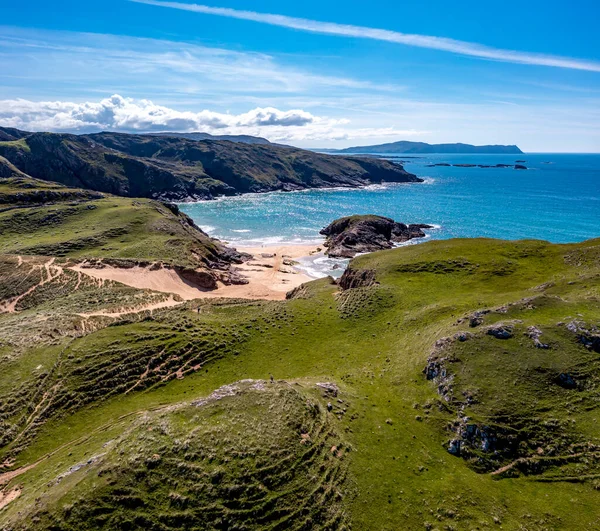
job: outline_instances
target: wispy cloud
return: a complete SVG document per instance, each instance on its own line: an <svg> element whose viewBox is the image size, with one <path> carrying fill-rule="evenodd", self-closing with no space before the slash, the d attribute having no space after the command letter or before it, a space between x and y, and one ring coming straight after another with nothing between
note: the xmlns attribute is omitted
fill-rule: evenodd
<svg viewBox="0 0 600 531"><path fill-rule="evenodd" d="M130 0L134 2L157 6L245 20L316 33L376 40L402 44L417 47L439 50L483 59L515 63L600 72L600 62L596 61L489 47L481 44L434 36L403 33L389 30L305 19L282 15L207 6L203 5L159 0Z"/></svg>
<svg viewBox="0 0 600 531"><path fill-rule="evenodd" d="M30 93L43 87L46 91L59 87L61 95L71 88L80 98L98 87L102 93L124 92L144 97L194 95L201 95L214 101L225 96L228 105L238 98L276 94L289 96L326 90L335 86L337 94L370 91L398 93L403 87L351 77L339 76L310 71L267 54L252 52L243 52L183 42L103 34L25 29L0 26L0 69L3 73L1 85L9 86L9 80L19 78L29 81L25 89Z"/></svg>

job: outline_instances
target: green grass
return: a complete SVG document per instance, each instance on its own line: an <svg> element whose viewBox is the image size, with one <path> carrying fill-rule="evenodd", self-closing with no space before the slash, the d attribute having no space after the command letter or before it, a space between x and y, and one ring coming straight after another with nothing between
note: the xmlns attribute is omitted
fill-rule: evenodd
<svg viewBox="0 0 600 531"><path fill-rule="evenodd" d="M0 179L0 202L8 205L0 209L0 253L54 256L79 258L113 258L152 262L160 261L166 264L187 267L198 267L206 259L214 259L219 253L219 246L189 223L186 217L171 210L159 202L148 199L132 199L109 196L104 197L90 192L50 185L38 186L39 181L30 178L25 187L21 179Z"/></svg>
<svg viewBox="0 0 600 531"><path fill-rule="evenodd" d="M375 269L378 284L341 293L325 279L307 284L304 297L284 302L211 301L197 314L195 303L98 328L44 352L31 348L9 363L28 389L36 379L35 366L63 359L54 379L42 385L40 393L59 383L66 399L56 401L17 453L9 442L3 452L16 458L15 467L47 459L9 484L23 487L21 496L0 513L0 524L18 529L20 510L42 529L60 521L66 530L92 524L113 528L141 513L168 526L181 520L164 520L162 515L201 522L191 509L173 509L170 482L176 476L164 458L158 466L143 460L155 453L196 466L209 476L218 464L225 486L235 483L248 493L256 486L250 462L234 457L247 439L258 449L254 459L273 459L294 440L290 423L300 402L316 401L324 413L328 401L331 444L351 448L334 486L337 495L321 505L328 516L313 521L313 528L327 528L329 515L338 515L354 529L526 529L592 529L599 526L596 447L600 443L597 422L598 353L586 348L566 326L577 319L592 332L600 325L599 240L573 245L554 245L537 241L508 242L476 239L439 241L359 257L351 262L351 269ZM248 378L269 381L269 375L292 386L304 398L285 409L277 399L244 392L198 412L198 418L188 418L189 404L222 386ZM249 529L266 527L266 523L246 519L223 505L229 497L217 487L192 490L184 477L175 490L195 507L210 507L213 523L222 518L223 528L244 524ZM486 452L476 446L458 457L447 452L448 441L456 436L456 422L466 415L468 424L495 429L502 452ZM427 380L423 371L431 358L442 359L453 380L448 402L438 392L438 382ZM41 301L21 314L0 317L0 325L10 319L30 320L41 308L61 314L67 307L68 294L54 301ZM313 463L299 460L303 472L290 478L286 496L278 498L288 508L292 486L306 483L306 474L321 478L329 469L327 465L314 476ZM70 467L105 452L106 456L55 486L53 481ZM340 388L339 397L315 395L315 382L335 382ZM551 349L538 349L525 333L530 325L538 327ZM513 338L501 340L487 334L488 327L513 324ZM574 375L580 386L569 390L555 383L557 375L567 372ZM169 449L172 437L190 441L189 458ZM492 476L490 472L523 457L528 466L514 465L510 474ZM477 310L488 310L479 326L469 327L469 318ZM158 436L141 428L165 424L169 433ZM2 385L3 404L17 397L10 385ZM436 342L460 333L471 334L467 341ZM214 452L216 462L196 461L202 452ZM517 445L505 442L500 435L518 432ZM24 399L33 413L40 395ZM146 383L124 394L140 378ZM149 366L160 370L141 378Z"/></svg>
<svg viewBox="0 0 600 531"><path fill-rule="evenodd" d="M84 528L120 529L140 527L156 529L179 529L191 526L204 529L218 529L258 527L265 529L304 529L316 526L325 529L345 529L347 521L340 484L344 481L346 452L350 451L334 430L334 423L324 407L311 391L289 384L256 381L227 387L213 398L199 404L193 403L151 413L137 419L129 429L106 445L103 452L82 462L78 470L68 469L46 488L39 502L58 508L37 518L23 518L20 525L24 529L45 529L54 527L77 530Z"/></svg>
<svg viewBox="0 0 600 531"><path fill-rule="evenodd" d="M0 142L0 146L3 148L16 151L21 151L30 152L31 150L27 143L25 138L12 141L4 141Z"/></svg>

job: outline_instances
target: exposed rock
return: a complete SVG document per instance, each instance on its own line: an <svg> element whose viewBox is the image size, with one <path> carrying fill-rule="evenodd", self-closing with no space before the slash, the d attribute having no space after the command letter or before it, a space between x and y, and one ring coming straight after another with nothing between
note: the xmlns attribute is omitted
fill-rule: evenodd
<svg viewBox="0 0 600 531"><path fill-rule="evenodd" d="M223 284L228 285L245 285L249 284L249 279L243 275L239 269L232 267L225 271L219 273L219 279Z"/></svg>
<svg viewBox="0 0 600 531"><path fill-rule="evenodd" d="M566 325L567 330L575 334L579 343L583 344L586 348L595 352L600 353L600 330L596 327L587 325L581 321L575 320Z"/></svg>
<svg viewBox="0 0 600 531"><path fill-rule="evenodd" d="M513 327L509 325L499 325L488 328L487 334L492 336L498 339L502 339L504 340L509 339L513 337Z"/></svg>
<svg viewBox="0 0 600 531"><path fill-rule="evenodd" d="M351 258L357 254L392 248L394 244L404 242L416 238L422 238L426 236L422 229L433 228L431 225L417 224L408 225L396 222L389 218L372 215L356 215L337 219L319 232L327 237L325 244L327 248L326 254L331 257L344 258Z"/></svg>
<svg viewBox="0 0 600 531"><path fill-rule="evenodd" d="M499 164L493 165L483 164L461 163L457 164L441 163L435 163L427 165L426 167L450 167L450 166L462 168L472 168L476 167L481 168L512 168L520 170L524 170L528 169L525 165L521 164L526 161L515 161L518 163L514 165L510 164Z"/></svg>
<svg viewBox="0 0 600 531"><path fill-rule="evenodd" d="M541 334L542 336L542 331L538 328L534 326L529 326L525 335L534 341L534 345L538 348L543 349L549 349L550 345L540 341Z"/></svg>
<svg viewBox="0 0 600 531"><path fill-rule="evenodd" d="M299 286L286 293L286 300L301 299L307 298L308 297L308 293L306 288L304 284L303 284Z"/></svg>
<svg viewBox="0 0 600 531"><path fill-rule="evenodd" d="M199 269L183 268L179 267L175 269L179 276L191 283L203 289L212 290L217 289L217 275L213 272Z"/></svg>
<svg viewBox="0 0 600 531"><path fill-rule="evenodd" d="M392 228L392 242L401 243L414 239L427 237L423 229L432 229L433 226L426 224L414 224L406 225L403 223L395 222Z"/></svg>
<svg viewBox="0 0 600 531"><path fill-rule="evenodd" d="M453 340L454 339L460 342L463 342L467 341L473 337L471 333L465 332L459 332L453 336Z"/></svg>
<svg viewBox="0 0 600 531"><path fill-rule="evenodd" d="M489 311L491 310L480 310L476 311L468 317L469 321L469 327L474 328L481 325L484 321L483 316L491 312Z"/></svg>
<svg viewBox="0 0 600 531"><path fill-rule="evenodd" d="M573 389L577 388L577 383L571 374L567 373L560 373L557 378L556 381L558 385L566 389Z"/></svg>
<svg viewBox="0 0 600 531"><path fill-rule="evenodd" d="M315 386L320 389L324 391L324 396L334 397L338 397L339 389L337 385L333 383L329 382L325 382L323 383L316 383Z"/></svg>
<svg viewBox="0 0 600 531"><path fill-rule="evenodd" d="M343 290L362 287L369 287L376 284L375 274L375 270L368 270L364 269L360 270L353 269L349 266L344 272L338 283Z"/></svg>

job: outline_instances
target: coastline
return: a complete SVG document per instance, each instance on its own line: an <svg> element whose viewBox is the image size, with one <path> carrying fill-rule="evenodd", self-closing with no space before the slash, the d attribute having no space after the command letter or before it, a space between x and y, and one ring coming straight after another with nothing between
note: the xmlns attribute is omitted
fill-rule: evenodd
<svg viewBox="0 0 600 531"><path fill-rule="evenodd" d="M245 285L232 285L228 286L220 285L218 289L213 292L209 292L209 296L235 298L251 298L269 300L284 300L286 293L306 282L316 279L297 267L297 260L319 254L324 246L317 244L277 244L248 247L244 246L236 246L237 251L248 253L254 258L235 267L250 281Z"/></svg>
<svg viewBox="0 0 600 531"><path fill-rule="evenodd" d="M355 185L347 185L341 184L334 186L323 186L303 187L291 189L283 189L267 190L248 192L240 192L229 195L223 194L206 198L197 198L190 196L180 199L169 201L178 206L185 206L197 203L212 203L218 201L223 201L264 196L272 194L292 194L305 193L317 191L332 192L354 191L367 190L371 189L375 190L385 188L392 186L402 186L420 184L429 184L434 180L430 177L427 176L423 177L418 177L419 181L386 181L367 183Z"/></svg>
<svg viewBox="0 0 600 531"><path fill-rule="evenodd" d="M221 298L279 300L284 300L287 293L302 284L317 279L298 268L296 263L298 259L319 255L321 247L317 244L285 245L267 245L255 247L237 247L237 251L246 252L254 257L247 262L234 266L242 276L248 279L248 284L230 285L219 283L216 290L203 290L191 284L177 274L174 270L165 268L154 269L147 267L120 268L112 266L95 269L74 266L69 269L102 281L114 281L140 289L146 289L176 295L183 301L206 298Z"/></svg>

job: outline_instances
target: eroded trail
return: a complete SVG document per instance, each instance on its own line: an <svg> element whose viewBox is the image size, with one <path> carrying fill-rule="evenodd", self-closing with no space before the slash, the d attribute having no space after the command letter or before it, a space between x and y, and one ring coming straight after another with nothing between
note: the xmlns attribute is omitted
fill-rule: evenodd
<svg viewBox="0 0 600 531"><path fill-rule="evenodd" d="M102 317L119 318L125 315L147 311L153 312L152 311L165 308L177 306L182 304L185 302L176 300L171 296L165 300L159 302L138 306L134 306L123 308L113 311L104 310L95 312L76 314L84 318L97 317Z"/></svg>
<svg viewBox="0 0 600 531"><path fill-rule="evenodd" d="M42 272L42 278L40 282L26 290L24 293L0 303L0 313L15 313L17 305L20 301L41 287L55 280L63 274L63 269L61 266L54 264L56 258L50 258L47 262L41 265L33 265L28 274L30 274L39 268ZM19 256L18 268L23 264L23 259Z"/></svg>
<svg viewBox="0 0 600 531"><path fill-rule="evenodd" d="M0 486L4 485L8 483L13 479L23 474L32 469L39 464L41 460L34 463L20 468L15 470L10 471L0 474Z"/></svg>
<svg viewBox="0 0 600 531"><path fill-rule="evenodd" d="M20 488L16 488L10 491L6 492L0 491L0 511L9 504L20 496L22 492Z"/></svg>

